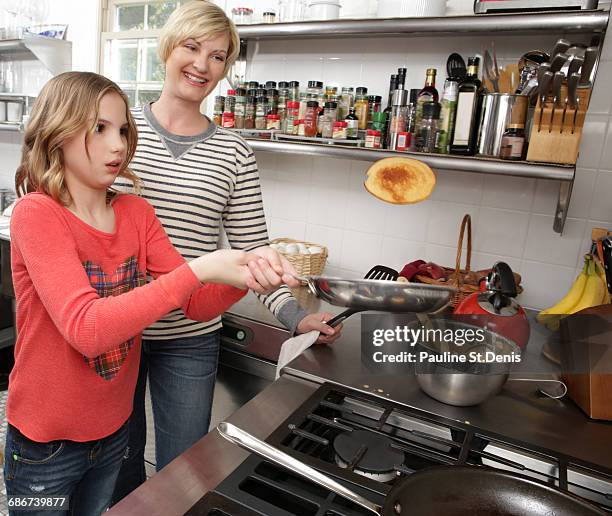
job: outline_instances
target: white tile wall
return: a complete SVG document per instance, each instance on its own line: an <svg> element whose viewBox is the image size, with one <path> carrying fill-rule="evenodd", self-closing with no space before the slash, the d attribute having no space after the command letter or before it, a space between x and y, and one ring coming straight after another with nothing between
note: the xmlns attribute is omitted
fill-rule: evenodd
<svg viewBox="0 0 612 516"><path fill-rule="evenodd" d="M327 245L330 251L328 272L363 275L376 262L399 268L413 259L422 258L450 266L455 263L459 225L463 214L470 213L473 220L473 244L472 267L478 269L489 267L497 260L505 260L523 276L525 291L519 300L527 306L538 308L548 306L560 298L573 281L584 253L588 251L591 227L597 226L612 227L612 100L608 86L612 81L612 38L608 38L600 66L582 144L569 214L563 236L554 233L552 227L559 186L558 182L509 177L491 176L454 171L437 171L437 185L430 199L413 206L394 206L378 201L365 192L362 184L369 163L330 159L277 156L280 160L303 171L292 177L293 194L278 186L282 176L270 153L257 152L264 179L264 195L281 196L294 211L281 211L275 203L270 223L274 231L295 226L296 233L282 235L300 238L304 229L307 239ZM490 43L490 37L459 37L447 38L385 38L283 42L282 47L277 41L261 42L253 52L253 63L249 80L299 80L302 84L315 79L339 85L367 86L370 91L384 96L389 75L402 65L408 68L407 87L419 87L423 81L425 68L436 65L442 72L446 57L452 50L467 55L481 52L482 46ZM500 61L513 61L528 48L551 48L557 37L548 36L504 36L494 38ZM466 10L466 1L452 1L452 14ZM275 166L278 179L271 182L266 168ZM310 175L305 161L312 165Z"/></svg>

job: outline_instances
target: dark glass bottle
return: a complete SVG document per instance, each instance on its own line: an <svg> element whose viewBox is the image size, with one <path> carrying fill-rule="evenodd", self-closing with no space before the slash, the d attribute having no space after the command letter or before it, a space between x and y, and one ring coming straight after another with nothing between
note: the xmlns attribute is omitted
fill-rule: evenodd
<svg viewBox="0 0 612 516"><path fill-rule="evenodd" d="M349 114L345 117L345 122L347 122L347 139L353 140L357 140L359 137L358 133L359 127L359 120L356 114L354 107L349 107Z"/></svg>
<svg viewBox="0 0 612 516"><path fill-rule="evenodd" d="M483 87L481 82L478 78L479 57L468 58L468 62L467 77L459 84L458 94L457 107L453 140L450 146L450 153L460 155L475 155L477 148L478 130L483 94Z"/></svg>
<svg viewBox="0 0 612 516"><path fill-rule="evenodd" d="M422 117L423 107L424 103L433 102L437 103L439 100L439 93L435 86L435 83L437 71L435 68L428 68L426 74L426 79L425 86L420 90L417 98L416 115L416 128L418 132L420 126L420 122Z"/></svg>

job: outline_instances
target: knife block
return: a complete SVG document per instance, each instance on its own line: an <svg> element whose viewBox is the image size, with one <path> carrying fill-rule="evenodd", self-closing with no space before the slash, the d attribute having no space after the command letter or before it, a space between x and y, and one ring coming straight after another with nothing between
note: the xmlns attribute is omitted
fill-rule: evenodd
<svg viewBox="0 0 612 516"><path fill-rule="evenodd" d="M539 98L534 113L527 156L527 161L533 161L566 164L575 164L577 160L586 113L591 93L591 87L578 89L578 95L579 101L577 110L567 107L557 107L553 110L553 100L550 96L546 98L543 108ZM563 84L560 97L564 100L567 96L567 85ZM574 128L574 116L576 116L576 120Z"/></svg>
<svg viewBox="0 0 612 516"><path fill-rule="evenodd" d="M612 421L612 305L608 304L590 308L564 318L561 322L560 331L560 356L562 377L568 388L568 396L591 418Z"/></svg>

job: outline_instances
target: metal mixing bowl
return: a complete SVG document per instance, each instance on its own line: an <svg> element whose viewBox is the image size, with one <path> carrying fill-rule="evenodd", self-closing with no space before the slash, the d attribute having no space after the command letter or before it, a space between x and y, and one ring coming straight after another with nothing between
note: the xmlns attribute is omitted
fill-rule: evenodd
<svg viewBox="0 0 612 516"><path fill-rule="evenodd" d="M431 362L418 360L415 367L417 381L422 390L438 401L456 406L465 406L478 405L498 393L506 382L513 363L509 362L481 363L451 363L447 361L443 363ZM521 350L517 345L504 337L480 327L457 321L436 319L431 324L432 329L468 330L483 330L484 341L477 343L459 345L438 340L419 342L416 347L418 353L427 351L432 357L449 356L444 354L465 355L469 358L471 353L481 353L490 352L492 356L520 356Z"/></svg>

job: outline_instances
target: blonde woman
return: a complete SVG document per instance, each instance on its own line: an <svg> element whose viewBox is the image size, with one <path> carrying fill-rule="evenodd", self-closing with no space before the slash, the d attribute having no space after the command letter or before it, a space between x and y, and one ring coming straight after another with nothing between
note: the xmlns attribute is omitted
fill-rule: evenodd
<svg viewBox="0 0 612 516"><path fill-rule="evenodd" d="M120 466L128 444L128 424L139 367L142 329L178 306L194 320L212 320L244 295L247 285L262 294L293 278L291 268L284 269L278 257L270 263L254 253L226 250L207 254L188 263L174 249L150 205L138 196L113 193L110 189L118 175L137 185L137 178L127 167L136 147L137 132L123 93L112 81L93 73L69 72L49 80L35 103L24 139L22 159L16 175L16 188L20 197L11 216L11 260L16 302L17 338L6 411L8 422L4 469L7 496L17 499L66 497L63 507L41 507L40 515L63 514L68 509L81 516L98 515L109 506ZM156 278L145 285L146 274ZM21 513L14 505L9 514Z"/></svg>
<svg viewBox="0 0 612 516"><path fill-rule="evenodd" d="M171 15L159 39L158 53L165 66L165 80L159 100L134 112L139 134L138 146L131 166L144 181L143 195L152 205L175 246L186 259L217 249L222 225L232 248L265 252L268 238L255 156L246 142L233 132L219 128L200 112L200 106L226 74L239 53L239 38L235 27L222 10L211 2L197 0L184 4ZM155 426L156 467L160 469L208 432L219 346L220 318L207 323L195 323L176 311L145 331L142 362L130 435L130 450L118 482L117 500L145 481L144 454L146 432L144 404L146 378L149 380ZM308 314L302 310L287 288L260 299L292 333L322 332L318 342L330 343L341 334L323 322L332 316L326 313Z"/></svg>

